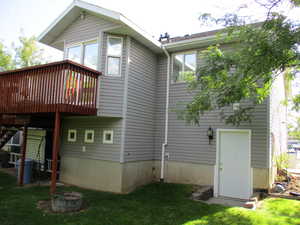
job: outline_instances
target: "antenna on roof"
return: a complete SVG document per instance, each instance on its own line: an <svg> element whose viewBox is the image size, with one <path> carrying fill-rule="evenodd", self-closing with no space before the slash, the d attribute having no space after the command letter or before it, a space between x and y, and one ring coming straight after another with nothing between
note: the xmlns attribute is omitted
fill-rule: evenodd
<svg viewBox="0 0 300 225"><path fill-rule="evenodd" d="M160 34L159 42L160 40L160 42L165 40L168 41L169 41L170 37L170 36L167 32L163 35L164 34Z"/></svg>

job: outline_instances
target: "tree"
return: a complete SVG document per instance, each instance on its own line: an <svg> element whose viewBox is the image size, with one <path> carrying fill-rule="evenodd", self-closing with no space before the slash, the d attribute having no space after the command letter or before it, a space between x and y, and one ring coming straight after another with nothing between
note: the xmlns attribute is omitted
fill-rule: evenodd
<svg viewBox="0 0 300 225"><path fill-rule="evenodd" d="M294 139L298 139L299 141L300 137L300 117L299 119L298 117L296 126L290 125L292 124L288 125L288 133L289 137L293 138Z"/></svg>
<svg viewBox="0 0 300 225"><path fill-rule="evenodd" d="M265 20L260 23L246 23L247 18L238 16L237 14L227 14L221 18L214 18L209 14L204 14L199 18L206 23L213 23L222 25L226 28L218 33L219 43L233 46L234 50L227 50L218 44L209 47L201 53L202 64L197 70L197 77L187 77L188 84L188 88L196 93L192 101L187 104L183 110L179 110L179 117L190 123L194 123L199 124L199 119L206 111L217 110L221 111L235 103L244 102L248 102L230 115L223 115L223 119L228 123L239 126L241 122L251 122L251 115L255 106L262 103L269 95L272 84L277 76L284 73L289 78L285 80L291 80L299 68L299 58L298 44L300 40L300 25L295 22L290 20L284 15L275 11L276 7L285 2L289 2L294 8L300 4L300 0L267 0L263 2L255 1L262 7L266 8L266 13ZM300 110L300 94L294 98L294 108Z"/></svg>
<svg viewBox="0 0 300 225"><path fill-rule="evenodd" d="M18 67L25 67L42 64L45 60L43 57L43 50L38 47L36 39L34 36L28 38L20 35L19 40L21 44L20 46L15 48L15 54L16 52L15 59L15 66Z"/></svg>
<svg viewBox="0 0 300 225"><path fill-rule="evenodd" d="M20 45L15 47L14 48L15 44L13 42L12 47L9 52L9 48L4 46L4 44L0 42L0 71L8 70L13 69L36 65L38 65L46 62L46 61L43 55L43 51L38 45L35 37L34 36L30 37L21 36L19 37Z"/></svg>
<svg viewBox="0 0 300 225"><path fill-rule="evenodd" d="M0 43L0 72L2 71L11 69L13 67L13 63L12 56L6 49L2 43Z"/></svg>

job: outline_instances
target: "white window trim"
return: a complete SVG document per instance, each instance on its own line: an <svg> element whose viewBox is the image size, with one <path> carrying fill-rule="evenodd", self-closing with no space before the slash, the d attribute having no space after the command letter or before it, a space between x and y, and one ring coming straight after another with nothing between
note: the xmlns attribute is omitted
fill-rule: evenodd
<svg viewBox="0 0 300 225"><path fill-rule="evenodd" d="M182 80L184 81L174 81L173 71L174 69L174 57L177 55L194 54L193 53L196 55L196 70L197 68L197 63L198 51L194 50L190 51L178 52L176 52L172 54L171 61L171 78L172 76L171 83L174 84L179 84L186 83L186 81ZM196 74L196 71L195 72Z"/></svg>
<svg viewBox="0 0 300 225"><path fill-rule="evenodd" d="M114 133L113 130L104 130L103 133L103 143L106 144L113 144ZM106 134L110 134L111 136L111 140L106 140Z"/></svg>
<svg viewBox="0 0 300 225"><path fill-rule="evenodd" d="M85 137L84 142L87 143L94 143L94 130L85 130ZM87 138L89 133L92 133L92 140L90 140Z"/></svg>
<svg viewBox="0 0 300 225"><path fill-rule="evenodd" d="M77 130L75 129L69 129L68 132L68 142L76 142L77 140ZM71 134L72 132L75 133L74 138L71 138Z"/></svg>
<svg viewBox="0 0 300 225"><path fill-rule="evenodd" d="M64 59L68 59L68 54L69 48L76 47L76 46L80 46L80 64L84 65L84 45L92 43L97 43L98 45L97 58L97 62L96 69L94 70L98 70L100 61L102 61L99 58L99 48L100 44L99 42L99 38L94 38L92 39L88 39L83 41L70 43L65 45L64 50Z"/></svg>
<svg viewBox="0 0 300 225"><path fill-rule="evenodd" d="M124 38L120 36L110 35L107 36L106 45L106 54L105 71L105 76L112 77L121 77L122 75L122 64L123 52L124 42ZM109 39L111 38L117 38L121 39L121 54L120 56L116 55L109 55L108 52ZM108 58L111 57L120 58L119 70L119 74L117 75L109 75L108 72Z"/></svg>

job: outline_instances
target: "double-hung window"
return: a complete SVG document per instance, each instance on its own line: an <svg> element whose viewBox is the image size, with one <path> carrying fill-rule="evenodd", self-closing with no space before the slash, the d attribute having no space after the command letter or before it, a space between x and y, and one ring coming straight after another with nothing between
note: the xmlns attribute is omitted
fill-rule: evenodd
<svg viewBox="0 0 300 225"><path fill-rule="evenodd" d="M75 45L71 46L67 48L67 58L73 61L84 65L96 70L97 69L98 59L98 44L96 40L93 41L85 42Z"/></svg>
<svg viewBox="0 0 300 225"><path fill-rule="evenodd" d="M121 76L121 63L123 39L121 37L109 36L107 42L107 51L106 70L106 75L111 76Z"/></svg>
<svg viewBox="0 0 300 225"><path fill-rule="evenodd" d="M196 52L189 52L187 53L182 53L174 54L173 57L173 82L175 83L184 82L190 76L195 76L196 70Z"/></svg>

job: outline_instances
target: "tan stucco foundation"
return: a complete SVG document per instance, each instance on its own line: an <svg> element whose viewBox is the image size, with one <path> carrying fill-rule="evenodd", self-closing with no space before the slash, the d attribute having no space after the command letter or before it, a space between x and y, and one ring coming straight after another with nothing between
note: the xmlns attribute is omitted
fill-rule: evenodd
<svg viewBox="0 0 300 225"><path fill-rule="evenodd" d="M160 176L160 161L143 161L122 163L116 162L71 157L63 156L61 160L61 165L60 180L63 182L90 189L120 193L127 193L133 191L138 187L159 180ZM173 183L205 185L209 185L213 186L214 180L214 165L208 165L170 161L166 161L164 182ZM253 188L268 189L269 185L269 168L253 168Z"/></svg>
<svg viewBox="0 0 300 225"><path fill-rule="evenodd" d="M271 182L269 178L269 169L267 168L253 168L253 188L262 189L269 189L269 182Z"/></svg>
<svg viewBox="0 0 300 225"><path fill-rule="evenodd" d="M136 162L129 162L122 164L123 168L122 181L122 191L123 193L127 193L133 191L137 187L150 183L154 181L154 177L153 172L154 165L153 161L140 161Z"/></svg>
<svg viewBox="0 0 300 225"><path fill-rule="evenodd" d="M164 178L165 182L172 183L192 184L205 185L212 185L213 181L214 167L212 166L198 164L170 161L166 161L165 168L165 176ZM156 161L155 164L156 165L155 169L156 173L155 175L156 179L160 179L160 161Z"/></svg>
<svg viewBox="0 0 300 225"><path fill-rule="evenodd" d="M121 191L121 183L122 169L121 164L117 162L105 161L91 159L79 158L63 156L61 160L61 164L60 181L82 187L96 190L113 192L120 193Z"/></svg>
<svg viewBox="0 0 300 225"><path fill-rule="evenodd" d="M70 184L85 188L119 193L127 193L133 191L136 187L144 185L149 183L153 181L153 161L148 161L130 162L122 164L118 162L104 161L91 159L63 156L61 160L61 164L60 181Z"/></svg>
<svg viewBox="0 0 300 225"><path fill-rule="evenodd" d="M192 184L203 185L209 185L213 186L214 182L214 165L207 165L190 163L171 161L167 161L165 168L165 179L164 177L165 182L172 183ZM253 188L264 189L268 189L269 185L269 168L253 168ZM160 161L155 161L155 179L159 181L160 175Z"/></svg>

